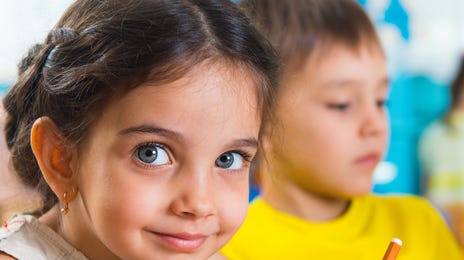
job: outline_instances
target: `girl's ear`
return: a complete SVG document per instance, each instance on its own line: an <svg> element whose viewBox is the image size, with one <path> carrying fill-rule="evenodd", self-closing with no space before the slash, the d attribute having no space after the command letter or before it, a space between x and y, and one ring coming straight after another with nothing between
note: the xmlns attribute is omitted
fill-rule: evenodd
<svg viewBox="0 0 464 260"><path fill-rule="evenodd" d="M41 117L34 122L31 131L31 147L44 178L53 191L61 200L73 201L77 194L77 190L76 179L73 170L72 163L75 159L76 154L71 146L69 146L67 140L62 136L61 132L52 120L48 117Z"/></svg>

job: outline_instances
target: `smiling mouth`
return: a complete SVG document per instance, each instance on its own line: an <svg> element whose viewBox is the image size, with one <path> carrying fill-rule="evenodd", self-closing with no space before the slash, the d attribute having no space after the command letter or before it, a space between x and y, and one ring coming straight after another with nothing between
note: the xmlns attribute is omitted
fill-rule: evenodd
<svg viewBox="0 0 464 260"><path fill-rule="evenodd" d="M185 233L179 234L169 234L161 233L150 231L150 233L160 239L164 244L173 249L177 251L186 252L191 252L195 251L203 245L206 240L207 240L208 236L199 234L194 235Z"/></svg>

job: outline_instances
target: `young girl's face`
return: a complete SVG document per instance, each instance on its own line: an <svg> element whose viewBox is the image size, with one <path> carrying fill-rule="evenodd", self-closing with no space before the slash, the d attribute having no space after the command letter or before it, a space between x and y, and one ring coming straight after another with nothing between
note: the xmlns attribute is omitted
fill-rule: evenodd
<svg viewBox="0 0 464 260"><path fill-rule="evenodd" d="M113 100L104 110L101 116L91 130L89 138L80 153L77 170L77 184L79 193L76 199L70 203L69 213L63 217L64 236L91 259L205 259L217 251L228 241L244 220L247 211L248 197L248 185L250 161L257 151L257 143L260 121L254 82L241 71L218 63L200 65L180 80L159 86L154 86L148 83L137 88L121 98Z"/></svg>
<svg viewBox="0 0 464 260"><path fill-rule="evenodd" d="M383 53L376 48L361 46L358 52L340 45L335 45L325 52L316 52L299 72L286 79L279 100L277 116L280 121L281 127L275 129L276 135L274 149L281 169L291 181L310 193L325 197L345 199L370 192L372 187L372 174L376 166L382 159L387 142L388 126L385 105L388 89L388 77Z"/></svg>

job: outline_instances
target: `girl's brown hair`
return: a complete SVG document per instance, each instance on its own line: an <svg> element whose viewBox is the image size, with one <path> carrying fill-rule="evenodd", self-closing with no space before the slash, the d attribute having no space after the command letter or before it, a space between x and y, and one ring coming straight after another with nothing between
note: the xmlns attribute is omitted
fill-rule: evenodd
<svg viewBox="0 0 464 260"><path fill-rule="evenodd" d="M3 102L8 115L5 129L7 145L12 154L12 164L23 182L40 190L44 197L43 213L57 203L57 199L44 180L30 147L30 129L35 120L43 116L50 117L59 128L64 137L79 147L85 139L89 129L109 100L116 95L121 95L148 80L154 83L171 82L185 75L195 64L210 59L223 59L230 65L243 67L255 79L258 102L263 120L268 117L276 86L277 61L272 47L254 28L246 17L228 0L79 0L71 5L43 42L34 46L19 65L19 78L6 95Z"/></svg>

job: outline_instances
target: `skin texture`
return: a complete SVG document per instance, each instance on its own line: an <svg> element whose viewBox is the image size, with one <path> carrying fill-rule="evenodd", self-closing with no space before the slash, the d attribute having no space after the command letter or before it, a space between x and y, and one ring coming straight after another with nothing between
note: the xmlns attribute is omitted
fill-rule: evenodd
<svg viewBox="0 0 464 260"><path fill-rule="evenodd" d="M250 161L256 152L260 121L254 83L245 71L232 65L211 62L197 65L188 75L172 83L154 86L148 82L124 95L111 101L93 126L86 141L78 150L61 138L54 125L48 118L42 118L35 123L32 132L33 149L45 178L62 202L66 191L70 211L59 219L56 208L40 218L91 259L206 259L220 249L232 236L244 220L247 210ZM232 165L219 168L217 161L226 152L235 159ZM150 152L157 151L157 159L149 163L142 161Z"/></svg>
<svg viewBox="0 0 464 260"><path fill-rule="evenodd" d="M334 45L323 50L316 50L301 70L285 73L281 81L282 91L279 95L277 114L277 124L266 139L267 163L263 168L263 198L276 208L308 220L317 221L326 221L341 215L349 205L349 198L365 194L371 191L373 170L382 158L388 140L387 115L384 106L388 90L388 80L384 56L378 48L360 47L356 50L340 45Z"/></svg>

